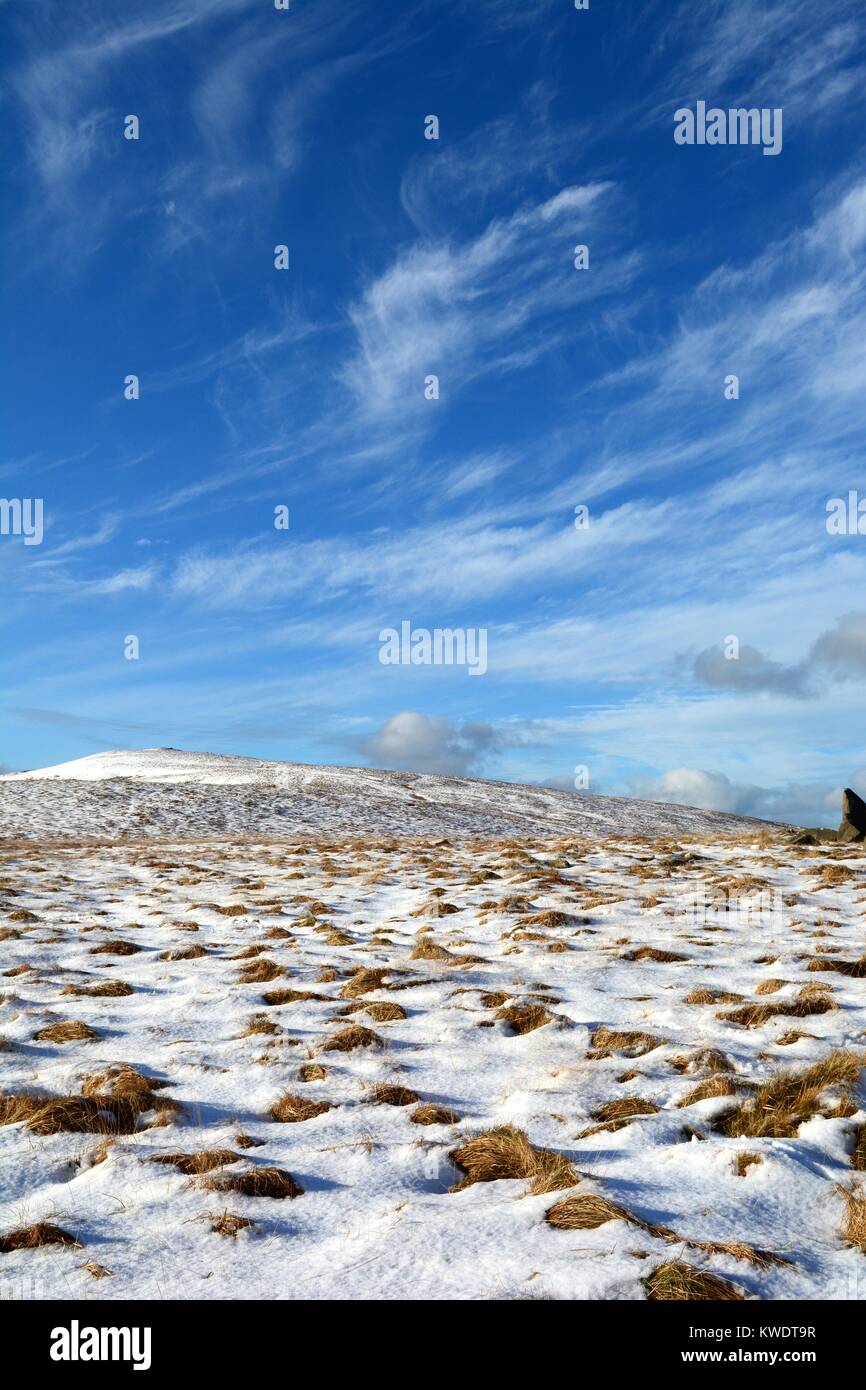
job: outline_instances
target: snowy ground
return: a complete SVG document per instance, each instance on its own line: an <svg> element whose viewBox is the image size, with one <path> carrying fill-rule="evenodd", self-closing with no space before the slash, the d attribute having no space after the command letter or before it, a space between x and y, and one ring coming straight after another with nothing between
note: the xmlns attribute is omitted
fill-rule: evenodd
<svg viewBox="0 0 866 1390"><path fill-rule="evenodd" d="M41 1221L54 1222L81 1244L0 1253L0 1296L58 1298L641 1299L652 1268L674 1258L725 1277L751 1298L866 1298L866 1255L843 1238L844 1203L839 1189L866 1185L851 1161L857 1130L866 1120L864 1073L847 1099L831 1092L819 1112L789 1138L726 1138L713 1125L738 1100L724 1096L678 1107L708 1071L709 1048L725 1055L737 1085L817 1061L837 1047L866 1048L866 979L806 969L822 956L855 961L865 953L863 847L796 848L784 837L646 839L567 836L502 840L373 838L359 829L355 838L291 843L171 842L62 847L21 842L6 849L0 879L0 1063L4 1095L77 1096L95 1075L120 1062L165 1085L154 1095L180 1103L178 1112L143 1111L132 1134L35 1133L24 1120L0 1125L0 1236ZM500 1124L523 1128L533 1144L566 1154L581 1177L574 1193L597 1193L683 1238L674 1244L620 1219L586 1230L553 1230L544 1213L568 1191L532 1196L522 1178L485 1182L452 1192L461 1175L448 1154L467 1138ZM274 1165L290 1172L304 1193L284 1199L220 1192L154 1157L228 1149L240 1157L209 1175L225 1178ZM745 1002L781 1004L818 983L834 1008L804 1019L780 1014L752 1028L718 1017L737 1003L686 1003L695 988L740 994ZM331 1108L298 1123L275 1121L268 1112L285 1090ZM553 1018L522 1035L498 1016L505 1003L540 1003ZM768 1265L688 1246L685 1241L744 1242L788 1261ZM650 1110L613 1129L597 1129L599 1108L622 1098L640 1099ZM327 1041L349 1024L373 1029L373 1045L328 1051ZM65 1021L85 1024L97 1035L88 1041L49 1041L36 1034ZM456 1123L416 1124L417 1105L433 1102L456 1112ZM419 1099L403 1106L374 1102L374 1086L409 1087ZM382 968L380 984L352 999L347 984L361 968ZM125 981L127 996L94 998L74 990ZM231 1236L212 1229L225 1211L252 1222ZM600 1028L649 1034L641 1043L606 1042ZM269 1005L262 995L279 988L312 996ZM674 961L632 957L644 945L683 956ZM242 970L263 963L271 981L242 983ZM172 961L165 954L193 946L205 953ZM98 950L119 942L138 948L125 956ZM300 1079L310 1063L327 1068L319 1080ZM406 1017L376 1018L384 1002ZM746 900L761 907L758 921L741 909ZM755 1158L738 1176L738 1154Z"/></svg>
<svg viewBox="0 0 866 1390"><path fill-rule="evenodd" d="M569 833L612 834L708 833L718 835L733 834L762 823L690 807L592 795L471 778L359 768L316 766L157 748L101 753L52 768L0 776L0 838L189 838L226 835L275 838L305 833L330 834L493 836Z"/></svg>

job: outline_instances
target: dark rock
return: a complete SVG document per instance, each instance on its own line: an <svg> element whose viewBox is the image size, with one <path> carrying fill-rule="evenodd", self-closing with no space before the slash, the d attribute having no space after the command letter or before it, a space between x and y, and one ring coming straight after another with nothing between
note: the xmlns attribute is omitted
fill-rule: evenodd
<svg viewBox="0 0 866 1390"><path fill-rule="evenodd" d="M792 842L797 845L812 846L819 844L826 844L837 843L837 831L821 828L805 828L795 835Z"/></svg>
<svg viewBox="0 0 866 1390"><path fill-rule="evenodd" d="M862 841L866 838L866 804L851 788L847 788L843 791L842 802L842 817L837 835L838 840L843 843Z"/></svg>

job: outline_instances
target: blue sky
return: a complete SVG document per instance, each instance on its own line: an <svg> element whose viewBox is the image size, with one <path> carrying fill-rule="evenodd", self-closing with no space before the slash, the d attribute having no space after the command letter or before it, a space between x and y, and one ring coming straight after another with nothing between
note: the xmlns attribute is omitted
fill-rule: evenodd
<svg viewBox="0 0 866 1390"><path fill-rule="evenodd" d="M267 0L7 1L2 4L6 148L4 250L14 280L6 302L4 497L44 499L43 544L1 536L3 721L0 760L8 769L40 766L109 748L168 745L304 761L419 768L572 786L575 765L588 768L589 790L681 800L717 809L833 823L841 785L866 783L862 691L866 665L866 536L827 534L827 500L862 488L866 385L865 18L860 0L592 1L587 12L564 0L385 0L373 5L293 0L287 14ZM784 149L675 144L674 112L697 103L783 109ZM416 627L486 628L489 670L380 664L379 632L406 619ZM590 269L574 269L574 245L590 246ZM274 269L275 245L290 247L290 269ZM139 375L140 400L124 399L124 378ZM127 115L139 116L140 139L123 139ZM273 527L277 505L291 509L288 531ZM424 398L427 375L440 377L439 400ZM728 375L740 377L740 399L724 398ZM139 637L139 660L124 658L126 636ZM439 117L439 140L423 138L429 114ZM578 504L589 506L589 527L573 526ZM739 660L724 658L727 637L738 638Z"/></svg>

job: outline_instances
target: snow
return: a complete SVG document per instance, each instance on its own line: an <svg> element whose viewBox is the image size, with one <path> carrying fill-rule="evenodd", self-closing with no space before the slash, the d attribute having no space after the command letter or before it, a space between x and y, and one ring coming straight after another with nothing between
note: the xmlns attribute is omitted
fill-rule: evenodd
<svg viewBox="0 0 866 1390"><path fill-rule="evenodd" d="M190 838L218 834L234 836L296 836L302 832L472 836L573 833L614 834L706 833L720 835L737 834L759 822L684 806L592 795L464 777L298 764L159 748L100 753L54 767L0 776L0 838L58 838L73 832L78 838Z"/></svg>
<svg viewBox="0 0 866 1390"><path fill-rule="evenodd" d="M101 1137L83 1134L35 1135L22 1124L0 1125L0 1234L45 1219L73 1233L83 1249L52 1247L0 1255L0 1293L37 1298L640 1299L651 1268L674 1257L724 1276L753 1298L866 1298L866 1260L842 1239L843 1202L837 1188L863 1182L851 1167L852 1128L866 1121L862 1073L852 1116L817 1115L789 1139L728 1139L711 1127L730 1099L676 1107L705 1072L681 1070L704 1047L722 1050L743 1083L819 1060L837 1046L864 1048L864 980L806 970L823 945L845 960L864 954L862 910L866 860L862 847L797 849L787 839L699 832L673 841L624 834L513 835L508 839L375 836L360 822L350 835L275 841L214 839L59 845L20 840L6 849L0 893L0 1030L4 1093L77 1094L85 1077L121 1061L168 1084L162 1093L184 1106L175 1121L114 1139L100 1163ZM521 1179L482 1183L458 1193L450 1150L471 1135L503 1123L523 1127L534 1144L566 1153L582 1176L577 1192L595 1192L692 1240L743 1241L791 1261L765 1270L735 1257L673 1246L618 1220L589 1231L554 1231L543 1216L560 1195L532 1196ZM244 1155L221 1173L274 1164L290 1171L305 1190L294 1201L216 1193L151 1157L225 1147ZM827 982L838 1009L803 1019L781 1016L749 1029L718 1017L723 1008L683 1002L696 986L736 992L755 1002L789 1000L815 980ZM396 1082L459 1113L456 1126L418 1126L407 1108L370 1103L370 1089L380 1082ZM691 908L699 891L741 893L744 880L766 886L768 908L758 923L737 911L697 921ZM326 775L332 788L380 785L389 796L452 779L398 779L351 770L287 768L287 787ZM541 994L555 1020L533 1032L515 1036L481 996L493 990L523 1002ZM339 992L360 967L388 967L385 983L354 1003L398 1002L408 1017L377 1023ZM638 1097L659 1107L622 1128L581 1138L598 1106L620 1097ZM599 1027L649 1032L660 1044L639 1056L592 1054L591 1035ZM332 1104L327 1112L299 1123L276 1123L267 1112L285 1089ZM176 758L155 754L98 755L83 764L140 779ZM185 754L202 770L196 788L180 783L193 812L205 777L254 778L255 766ZM372 1026L385 1047L322 1052L322 1043L348 1022ZM256 945L285 973L270 984L241 984L239 952ZM34 1040L40 1028L75 1019L98 1031L97 1040L59 1044ZM63 988L114 979L133 986L130 997L81 997ZM421 928L454 955L445 961L411 959ZM268 1007L261 994L281 985L326 996ZM212 1232L225 1208L256 1222L232 1239ZM812 867L840 859L851 880L821 889ZM10 793L45 792L55 779L45 776L5 779ZM645 944L687 956L680 963L628 958ZM521 917L552 908L568 914L564 925L521 925ZM142 948L133 956L90 954L95 946L121 938ZM243 1034L257 1011L279 1024L278 1034ZM300 1082L298 1068L312 1059L329 1067L324 1080ZM165 961L163 953L193 943L207 950L199 959ZM528 816L529 789L517 788L508 815ZM456 786L451 803L471 824L469 792ZM737 1177L735 1158L744 1151L764 1160ZM495 907L518 895L531 903L533 913ZM776 993L755 995L770 976L784 981ZM111 1272L98 1280L84 1268L91 1261ZM457 912L431 911L439 893ZM239 1131L263 1143L239 1150ZM234 917L216 911L227 904L246 908Z"/></svg>

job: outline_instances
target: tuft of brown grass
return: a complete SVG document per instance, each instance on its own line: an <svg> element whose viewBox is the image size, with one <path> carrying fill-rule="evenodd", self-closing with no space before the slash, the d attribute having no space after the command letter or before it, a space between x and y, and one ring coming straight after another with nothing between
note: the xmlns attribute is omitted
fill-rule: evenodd
<svg viewBox="0 0 866 1390"><path fill-rule="evenodd" d="M272 1166L249 1169L241 1173L221 1174L217 1177L205 1179L204 1185L209 1190L223 1193L233 1192L250 1197L265 1197L273 1199L295 1198L303 1194L304 1190L288 1171Z"/></svg>
<svg viewBox="0 0 866 1390"><path fill-rule="evenodd" d="M799 1030L788 1030L776 1038L776 1044L780 1046L789 1046L804 1038L810 1038L816 1036Z"/></svg>
<svg viewBox="0 0 866 1390"><path fill-rule="evenodd" d="M687 1004L698 1005L738 1003L743 999L743 995L735 992L703 987L694 988L682 1001Z"/></svg>
<svg viewBox="0 0 866 1390"><path fill-rule="evenodd" d="M764 1160L762 1155L750 1152L742 1152L736 1155L736 1172L738 1177L746 1177L749 1167L760 1165Z"/></svg>
<svg viewBox="0 0 866 1390"><path fill-rule="evenodd" d="M90 950L90 954L103 954L123 956L129 956L140 952L143 948L132 942L124 940L117 940L104 943Z"/></svg>
<svg viewBox="0 0 866 1390"><path fill-rule="evenodd" d="M240 1036L244 1037L262 1035L276 1035L282 1031L279 1024L262 1014L258 1013L251 1016L244 1031Z"/></svg>
<svg viewBox="0 0 866 1390"><path fill-rule="evenodd" d="M328 1069L324 1064L313 1062L304 1063L299 1069L298 1078L303 1083L313 1082L325 1079L328 1073Z"/></svg>
<svg viewBox="0 0 866 1390"><path fill-rule="evenodd" d="M577 1194L561 1200L548 1209L545 1219L549 1225L561 1230L578 1230L595 1229L612 1220L623 1220L632 1224L633 1219L630 1213L601 1195L593 1194Z"/></svg>
<svg viewBox="0 0 866 1390"><path fill-rule="evenodd" d="M56 1023L41 1029L34 1034L34 1040L58 1043L65 1043L73 1041L90 1041L98 1039L99 1034L87 1025L79 1021L66 1021Z"/></svg>
<svg viewBox="0 0 866 1390"><path fill-rule="evenodd" d="M591 1113L593 1119L601 1121L615 1121L623 1118L658 1113L659 1108L654 1103L639 1098L627 1097L610 1101L594 1109Z"/></svg>
<svg viewBox="0 0 866 1390"><path fill-rule="evenodd" d="M807 871L811 874L817 875L817 880L813 886L817 889L838 886L848 882L855 877L853 870L844 864L835 861L828 863L814 865Z"/></svg>
<svg viewBox="0 0 866 1390"><path fill-rule="evenodd" d="M51 1245L60 1245L80 1249L82 1244L66 1231L61 1228L46 1222L40 1222L30 1226L16 1229L0 1237L0 1253L7 1254L22 1250L29 1250Z"/></svg>
<svg viewBox="0 0 866 1390"><path fill-rule="evenodd" d="M240 1230L254 1226L255 1222L238 1214L231 1213L227 1210L211 1225L211 1231L222 1236L235 1238Z"/></svg>
<svg viewBox="0 0 866 1390"><path fill-rule="evenodd" d="M259 1139L242 1132L238 1132L235 1136L235 1143L241 1148L245 1149L261 1147L267 1142L263 1139Z"/></svg>
<svg viewBox="0 0 866 1390"><path fill-rule="evenodd" d="M672 1261L656 1267L642 1282L647 1291L647 1299L653 1301L702 1301L706 1300L721 1301L744 1300L745 1295L731 1283L712 1273L699 1270L683 1262Z"/></svg>
<svg viewBox="0 0 866 1390"><path fill-rule="evenodd" d="M127 997L133 995L135 991L128 983L118 980L111 980L89 987L74 987L74 992L77 996L94 998L103 997Z"/></svg>
<svg viewBox="0 0 866 1390"><path fill-rule="evenodd" d="M207 949L197 943L186 948L176 948L168 950L160 954L159 959L165 961L183 961L201 958L210 954Z"/></svg>
<svg viewBox="0 0 866 1390"><path fill-rule="evenodd" d="M859 1171L866 1172L866 1124L861 1124L854 1130L854 1148L852 1156L852 1165L855 1170Z"/></svg>
<svg viewBox="0 0 866 1390"><path fill-rule="evenodd" d="M380 1048L385 1046L384 1040L371 1029L360 1025L351 1025L342 1029L324 1042L321 1046L321 1051L338 1051L345 1052L364 1047L375 1047Z"/></svg>
<svg viewBox="0 0 866 1390"><path fill-rule="evenodd" d="M506 1022L514 1035L522 1035L533 1031L554 1021L556 1017L539 1004L513 1004L502 1007L498 1010L496 1017Z"/></svg>
<svg viewBox="0 0 866 1390"><path fill-rule="evenodd" d="M313 1000L321 1002L334 1002L327 997L313 992L288 988L279 988L271 991L266 991L262 996L263 1002L270 1006L277 1006L302 1001Z"/></svg>
<svg viewBox="0 0 866 1390"><path fill-rule="evenodd" d="M351 1000L356 999L369 992L383 987L383 981L389 973L385 968L361 968L342 987L340 991L340 998Z"/></svg>
<svg viewBox="0 0 866 1390"><path fill-rule="evenodd" d="M729 1076L722 1073L717 1073L702 1081L689 1091L685 1097L677 1103L677 1108L685 1108L703 1100L721 1097L730 1097L738 1094L738 1086Z"/></svg>
<svg viewBox="0 0 866 1390"><path fill-rule="evenodd" d="M709 1047L699 1048L694 1054L682 1055L671 1059L671 1065L681 1074L693 1074L703 1071L713 1074L733 1071L733 1065L726 1054L717 1049Z"/></svg>
<svg viewBox="0 0 866 1390"><path fill-rule="evenodd" d="M466 1141L451 1152L450 1157L465 1176L450 1190L457 1193L478 1182L487 1182L505 1179L526 1179L530 1181L530 1191L534 1196L574 1186L581 1180L572 1164L560 1153L536 1148L531 1144L525 1132L510 1126L501 1126L482 1133Z"/></svg>
<svg viewBox="0 0 866 1390"><path fill-rule="evenodd" d="M239 983L246 984L267 983L279 977L285 973L282 967L272 960L265 957L261 957L242 969L237 977Z"/></svg>
<svg viewBox="0 0 866 1390"><path fill-rule="evenodd" d="M650 960L661 963L678 963L688 961L691 957L649 946L645 946L640 948L624 953L622 959L632 961L641 961Z"/></svg>
<svg viewBox="0 0 866 1390"><path fill-rule="evenodd" d="M410 1088L392 1084L379 1084L374 1087L368 1099L373 1103L400 1107L417 1103L420 1099L419 1095Z"/></svg>
<svg viewBox="0 0 866 1390"><path fill-rule="evenodd" d="M822 1061L802 1069L778 1073L760 1087L748 1101L720 1118L717 1125L720 1132L730 1137L794 1137L802 1123L820 1111L822 1095L829 1087L844 1084L856 1084L861 1069L866 1061L863 1056L846 1050L835 1050Z"/></svg>
<svg viewBox="0 0 866 1390"><path fill-rule="evenodd" d="M636 1030L624 1031L614 1030L602 1025L594 1031L591 1037L591 1046L599 1051L597 1055L606 1055L609 1051L620 1052L627 1056L634 1057L643 1055L662 1045L663 1040L645 1032Z"/></svg>
<svg viewBox="0 0 866 1390"><path fill-rule="evenodd" d="M443 947L427 939L422 939L412 952L410 958L414 960L447 961L454 959L452 953Z"/></svg>
<svg viewBox="0 0 866 1390"><path fill-rule="evenodd" d="M669 1228L646 1221L599 1194L579 1194L560 1201L545 1214L548 1223L560 1229L594 1229L611 1220L621 1220L648 1235L669 1244L680 1244L689 1249L710 1253L725 1254L764 1269L774 1265L790 1264L788 1260L771 1252L758 1250L740 1241L722 1242L695 1240L684 1237Z"/></svg>
<svg viewBox="0 0 866 1390"><path fill-rule="evenodd" d="M154 1163L174 1166L183 1174L189 1176L197 1176L226 1165L242 1161L242 1155L228 1149L206 1149L191 1153L173 1153L152 1156L150 1161Z"/></svg>
<svg viewBox="0 0 866 1390"><path fill-rule="evenodd" d="M331 1110L331 1102L324 1100L310 1100L293 1093L285 1091L271 1107L268 1113L273 1120L285 1123L295 1123L305 1121Z"/></svg>
<svg viewBox="0 0 866 1390"><path fill-rule="evenodd" d="M847 1242L856 1247L866 1254L866 1198L861 1191L849 1190L841 1186L837 1186L837 1190L845 1202L845 1214L842 1227L842 1235Z"/></svg>
<svg viewBox="0 0 866 1390"><path fill-rule="evenodd" d="M387 1022L405 1020L408 1016L402 1006L390 1001L372 1002L365 1005L363 1010L373 1021L382 1023Z"/></svg>
<svg viewBox="0 0 866 1390"><path fill-rule="evenodd" d="M568 926L572 920L569 915L561 911L551 909L532 914L521 919L520 925L537 926L545 928L555 928Z"/></svg>
<svg viewBox="0 0 866 1390"><path fill-rule="evenodd" d="M760 1027L770 1019L778 1016L807 1017L837 1010L839 1006L832 1000L822 995L821 997L800 997L775 1004L747 1004L732 1010L719 1012L716 1016L721 1019L748 1028Z"/></svg>
<svg viewBox="0 0 866 1390"><path fill-rule="evenodd" d="M778 978L769 978L762 981L755 989L755 994L762 996L774 993L785 986L788 982Z"/></svg>
<svg viewBox="0 0 866 1390"><path fill-rule="evenodd" d="M247 910L245 906L241 904L220 905L212 904L212 910L223 916L232 917L240 916L246 914Z"/></svg>
<svg viewBox="0 0 866 1390"><path fill-rule="evenodd" d="M822 956L811 961L807 968L808 972L834 972L852 978L866 978L866 956L862 957L856 961L850 961Z"/></svg>
<svg viewBox="0 0 866 1390"><path fill-rule="evenodd" d="M412 1123L425 1126L434 1124L453 1125L459 1123L460 1117L456 1112L442 1105L431 1103L419 1105L409 1117Z"/></svg>

